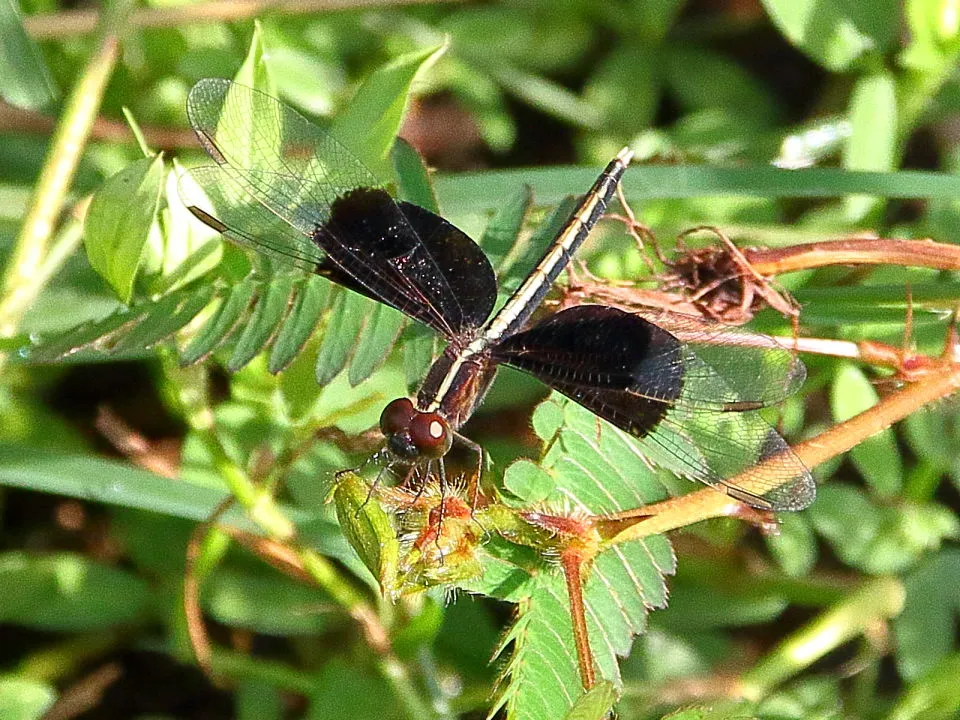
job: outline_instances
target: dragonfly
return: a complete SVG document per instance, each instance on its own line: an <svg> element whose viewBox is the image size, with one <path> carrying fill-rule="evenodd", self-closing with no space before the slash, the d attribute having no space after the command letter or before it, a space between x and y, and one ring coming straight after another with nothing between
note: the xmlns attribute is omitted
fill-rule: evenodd
<svg viewBox="0 0 960 720"><path fill-rule="evenodd" d="M399 397L385 406L379 421L387 464L429 471L437 461L443 483L443 459L456 441L476 453L479 465L470 490L475 501L484 450L459 431L480 405L501 364L523 370L639 440L650 459L683 476L716 487L757 508L779 511L806 508L816 492L813 478L781 436L755 411L779 402L799 388L806 369L796 355L766 336L750 334L751 341L719 354L716 341L737 333L730 328L708 329L691 325L681 337L640 315L604 305L579 305L530 322L554 283L603 214L633 156L627 147L613 158L579 202L531 272L495 314L498 286L493 267L477 243L448 221L427 209L396 198L344 145L273 96L221 78L200 80L189 93L186 113L200 143L215 164L192 169L180 190L192 215L230 241L329 280L397 310L441 335L447 346L433 362L415 398ZM764 470L751 470L764 460Z"/></svg>

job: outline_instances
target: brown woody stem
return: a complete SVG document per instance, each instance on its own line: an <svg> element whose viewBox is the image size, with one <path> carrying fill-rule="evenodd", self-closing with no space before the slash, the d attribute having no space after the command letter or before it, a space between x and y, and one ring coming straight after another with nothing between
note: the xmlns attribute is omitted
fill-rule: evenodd
<svg viewBox="0 0 960 720"><path fill-rule="evenodd" d="M847 451L869 437L886 428L927 404L948 396L960 389L960 365L951 365L939 374L932 374L898 392L887 397L870 409L794 447L794 451L807 467L814 467ZM710 518L735 514L736 500L712 488L708 488L656 504L603 517L597 519L597 527L607 539L605 545L609 546L665 532ZM754 480L732 478L731 482L748 491L758 491L756 468L750 470ZM774 457L756 467L775 466L778 458Z"/></svg>

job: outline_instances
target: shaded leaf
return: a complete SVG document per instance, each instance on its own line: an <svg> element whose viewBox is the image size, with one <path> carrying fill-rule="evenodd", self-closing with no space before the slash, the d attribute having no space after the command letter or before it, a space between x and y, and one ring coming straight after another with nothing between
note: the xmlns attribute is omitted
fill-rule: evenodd
<svg viewBox="0 0 960 720"><path fill-rule="evenodd" d="M82 325L55 339L39 342L20 351L21 358L33 363L51 363L69 359L73 361L87 361L120 356L126 353L134 355L168 337L185 325L203 309L212 298L216 289L212 284L190 286L153 301L144 302L129 309L123 308L100 320Z"/></svg>
<svg viewBox="0 0 960 720"><path fill-rule="evenodd" d="M317 326L330 298L331 290L330 283L318 277L310 277L305 280L296 297L296 303L287 316L277 334L269 360L269 370L273 373L279 372L288 366L302 349Z"/></svg>
<svg viewBox="0 0 960 720"><path fill-rule="evenodd" d="M479 243L483 249L493 267L498 271L507 256L517 244L524 221L533 201L532 191L529 186L523 185L518 192L512 195L496 213L486 227Z"/></svg>
<svg viewBox="0 0 960 720"><path fill-rule="evenodd" d="M93 562L83 556L66 553L39 554L33 555L22 552L8 552L0 556L0 583L5 589L0 596L0 622L16 624L39 629L69 631L87 631L112 627L141 619L149 607L150 592L145 582L125 571Z"/></svg>
<svg viewBox="0 0 960 720"><path fill-rule="evenodd" d="M316 587L298 582L276 572L265 572L259 568L249 571L219 568L204 584L204 608L218 621L230 627L244 628L262 634L280 636L316 635L329 628L331 609L325 606L327 599Z"/></svg>
<svg viewBox="0 0 960 720"><path fill-rule="evenodd" d="M906 600L902 613L893 620L897 648L896 653L897 666L902 676L908 681L918 680L933 670L938 663L944 661L953 650L958 615L960 611L960 550L948 547L929 559L905 577Z"/></svg>
<svg viewBox="0 0 960 720"><path fill-rule="evenodd" d="M251 276L223 292L217 309L213 315L194 336L181 352L180 356L182 364L191 364L205 358L229 336L240 323L243 316L248 310L257 292L257 283Z"/></svg>
<svg viewBox="0 0 960 720"><path fill-rule="evenodd" d="M236 695L236 720L282 720L285 716L285 704L279 688L263 679L245 679L239 685Z"/></svg>
<svg viewBox="0 0 960 720"><path fill-rule="evenodd" d="M878 495L885 497L893 496L901 489L903 481L903 467L893 430L887 428L862 441L850 451L850 456L865 479ZM851 364L845 364L836 373L831 391L831 405L836 422L843 422L874 406L879 400L876 390L861 369Z"/></svg>
<svg viewBox="0 0 960 720"><path fill-rule="evenodd" d="M235 372L242 368L264 349L284 319L290 307L290 299L295 280L289 275L280 275L274 277L261 288L260 295L227 363L228 369Z"/></svg>
<svg viewBox="0 0 960 720"><path fill-rule="evenodd" d="M928 673L910 686L893 709L886 717L890 720L949 720L955 718L960 710L960 683L956 682L960 674L960 653L955 653L944 659Z"/></svg>
<svg viewBox="0 0 960 720"><path fill-rule="evenodd" d="M960 536L960 520L946 508L935 503L912 503L902 502L896 506L874 504L860 489L832 482L822 487L816 503L805 512L812 525L830 544L833 550L843 562L872 574L899 572L913 564L927 551L938 548L944 538Z"/></svg>

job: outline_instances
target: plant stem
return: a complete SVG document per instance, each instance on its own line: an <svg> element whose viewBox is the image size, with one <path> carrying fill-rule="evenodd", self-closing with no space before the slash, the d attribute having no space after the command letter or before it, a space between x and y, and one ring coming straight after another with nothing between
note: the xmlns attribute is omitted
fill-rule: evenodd
<svg viewBox="0 0 960 720"><path fill-rule="evenodd" d="M0 294L0 337L15 334L23 314L32 303L43 286L38 278L46 260L49 242L101 103L102 97L119 55L120 43L119 38L124 26L123 14L126 2L115 4L115 10L103 13L102 39L70 96L56 129L34 193L5 271ZM51 271L48 266L44 271L48 278ZM0 367L5 361L4 356L0 356Z"/></svg>
<svg viewBox="0 0 960 720"><path fill-rule="evenodd" d="M794 447L794 452L807 467L814 467L847 451L864 440L930 403L948 396L960 389L960 365L955 364L945 368L941 374L932 374L896 393L887 397L870 409ZM709 488L641 508L598 518L596 522L607 539L604 545L608 546L665 532L710 518L735 515L740 502L713 488ZM776 456L751 469L750 478L743 479L731 478L730 482L750 492L764 489L752 485L765 474L756 470L769 466L776 470Z"/></svg>
<svg viewBox="0 0 960 720"><path fill-rule="evenodd" d="M183 6L143 8L132 15L131 24L135 27L180 27L187 24L201 22L226 22L246 19L269 13L280 15L303 14L327 11L358 9L366 7L379 8L392 5L397 6L435 3L439 1L454 2L459 0L216 0L218 1ZM97 24L99 13L92 8L29 16L24 19L24 25L28 33L36 39L46 39L75 36L85 34L93 30Z"/></svg>
<svg viewBox="0 0 960 720"><path fill-rule="evenodd" d="M875 623L883 622L901 612L905 599L904 585L894 578L876 578L866 583L835 606L777 646L772 653L740 678L738 696L751 700L759 700L780 684L848 640L870 630Z"/></svg>

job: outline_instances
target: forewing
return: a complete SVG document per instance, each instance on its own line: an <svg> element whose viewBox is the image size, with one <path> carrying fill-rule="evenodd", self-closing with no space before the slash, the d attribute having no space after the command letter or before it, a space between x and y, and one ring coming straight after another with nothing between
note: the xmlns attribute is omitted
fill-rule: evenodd
<svg viewBox="0 0 960 720"><path fill-rule="evenodd" d="M496 295L495 277L481 250L466 235L442 219L415 206L399 207L370 172L340 143L275 98L226 80L206 78L193 87L188 99L188 116L201 143L218 166L191 172L204 194L190 194L188 185L181 184L188 205L196 206L222 226L209 223L229 238L323 275L398 309L450 337L485 321ZM474 270L465 281L456 262L463 261ZM461 304L460 292L474 303ZM489 296L486 307L480 300Z"/></svg>
<svg viewBox="0 0 960 720"><path fill-rule="evenodd" d="M781 437L754 411L761 403L745 400L740 389L730 384L690 348L668 332L635 315L606 306L581 306L560 312L528 330L509 337L491 350L495 359L528 372L640 440L653 461L678 473L708 484L727 486L735 496L759 507L794 511L811 503L815 489L812 477ZM762 460L768 460L764 468L753 468ZM737 486L728 479L736 476Z"/></svg>

